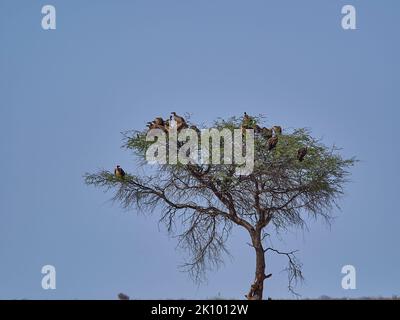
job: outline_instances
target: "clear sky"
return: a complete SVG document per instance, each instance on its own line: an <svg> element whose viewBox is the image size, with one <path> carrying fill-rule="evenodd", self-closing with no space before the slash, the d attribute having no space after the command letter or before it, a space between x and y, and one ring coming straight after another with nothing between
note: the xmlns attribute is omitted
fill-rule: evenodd
<svg viewBox="0 0 400 320"><path fill-rule="evenodd" d="M228 298L243 298L254 276L254 257L244 232L235 228L229 245L232 255L218 271L209 273L208 282L198 286L176 267L183 261L182 252L176 250L176 240L168 238L165 230L157 225L157 215L145 216L123 210L109 201L112 195L83 184L82 174L102 168L112 169L119 163L128 171L135 171L135 164L130 154L121 149L121 130L144 128L146 122L159 115L168 116L171 111L192 113L192 119L208 123L218 117L264 113L269 124L280 124L285 128L308 127L327 144L337 143L346 157L355 156L362 161L352 170L352 180L341 203L342 210L333 212L337 218L330 228L323 223L310 221L309 232L295 231L281 235L282 241L274 244L281 250L298 249L307 282L297 288L303 297L385 295L400 294L399 209L398 163L399 159L400 47L399 43L400 1L315 0L293 1L235 0L91 1L63 0L33 1L0 0L0 144L1 148L0 221L0 299L113 299L121 291L135 298L207 298L219 295ZM267 256L268 269L274 276L266 282L265 296L289 298L285 274L280 272L286 265L285 258ZM353 4L357 11L357 30L342 30L341 25L341 9L344 4ZM47 264L55 265L57 272L57 289L45 291L41 286L41 267ZM55 5L58 29L46 31L41 28L41 7L47 4ZM355 265L357 272L357 290L341 289L341 267L347 264Z"/></svg>

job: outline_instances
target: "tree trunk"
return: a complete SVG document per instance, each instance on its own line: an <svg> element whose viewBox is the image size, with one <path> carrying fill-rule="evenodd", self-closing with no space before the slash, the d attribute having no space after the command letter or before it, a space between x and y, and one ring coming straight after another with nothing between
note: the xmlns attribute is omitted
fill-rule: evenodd
<svg viewBox="0 0 400 320"><path fill-rule="evenodd" d="M246 296L247 299L252 300L262 300L263 295L264 281L267 278L271 275L266 276L265 273L266 266L265 261L265 254L261 239L261 231L256 231L251 234L252 244L255 250L256 256L256 264L255 279L251 287L249 292Z"/></svg>

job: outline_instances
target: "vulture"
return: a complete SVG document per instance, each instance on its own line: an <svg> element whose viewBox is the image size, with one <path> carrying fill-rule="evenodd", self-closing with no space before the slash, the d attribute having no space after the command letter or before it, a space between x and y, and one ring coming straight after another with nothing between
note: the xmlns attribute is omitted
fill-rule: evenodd
<svg viewBox="0 0 400 320"><path fill-rule="evenodd" d="M256 130L260 129L261 128L253 123L253 120L245 111L244 114L241 127L242 133L243 134L245 134L247 128L248 129L253 129L257 132L260 132Z"/></svg>
<svg viewBox="0 0 400 320"><path fill-rule="evenodd" d="M269 151L270 151L275 148L278 142L278 138L279 137L276 136L272 137L267 140L268 150Z"/></svg>
<svg viewBox="0 0 400 320"><path fill-rule="evenodd" d="M157 125L164 126L164 120L160 117L158 117L152 122Z"/></svg>
<svg viewBox="0 0 400 320"><path fill-rule="evenodd" d="M247 129L255 129L252 127L254 127L252 122L253 122L252 116L251 118L245 111L244 114L242 122L242 128Z"/></svg>
<svg viewBox="0 0 400 320"><path fill-rule="evenodd" d="M268 139L272 138L273 134L273 133L272 129L266 128L268 127L263 127L261 130L262 134L264 137L264 138L268 140Z"/></svg>
<svg viewBox="0 0 400 320"><path fill-rule="evenodd" d="M118 165L117 165L114 171L115 176L118 178L124 178L126 174L124 170Z"/></svg>
<svg viewBox="0 0 400 320"><path fill-rule="evenodd" d="M297 153L297 159L301 162L302 162L307 153L308 149L307 151L307 147L303 147L299 149Z"/></svg>
<svg viewBox="0 0 400 320"><path fill-rule="evenodd" d="M282 134L282 128L279 126L273 126L273 130L275 133L275 135L279 135Z"/></svg>
<svg viewBox="0 0 400 320"><path fill-rule="evenodd" d="M154 129L160 129L164 131L165 132L169 131L168 130L168 128L165 121L165 126L163 123L162 125L158 123L157 124L155 119L153 122L148 122L147 124L147 128L148 126L149 130ZM161 117L160 119L162 120Z"/></svg>
<svg viewBox="0 0 400 320"><path fill-rule="evenodd" d="M171 113L174 117L174 119L178 125L180 123L184 123L186 122L184 118L180 116L177 115L176 112L171 112Z"/></svg>

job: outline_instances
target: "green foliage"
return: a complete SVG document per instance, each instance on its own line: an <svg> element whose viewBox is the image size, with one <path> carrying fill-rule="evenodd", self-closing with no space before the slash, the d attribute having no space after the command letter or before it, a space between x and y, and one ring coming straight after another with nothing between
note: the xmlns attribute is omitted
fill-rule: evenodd
<svg viewBox="0 0 400 320"><path fill-rule="evenodd" d="M343 159L339 153L340 149L333 147L327 147L318 140L312 137L309 130L302 128L278 135L278 144L272 151L267 150L267 139L260 133L255 133L255 159L253 176L259 177L267 187L283 192L285 187L287 192L306 190L310 197L314 194L320 196L325 195L327 208L337 196L342 193L342 186L347 181L348 169L357 161L353 159ZM235 189L239 186L245 187L248 178L239 177L232 174L233 170L237 165L232 163L227 165L223 164L213 165L209 171L209 180L217 185L224 192ZM146 164L146 150L154 142L146 140L147 129L140 131L130 131L124 133L124 142L123 147L134 152L139 159L142 165ZM123 185L129 181L135 181L139 178L129 174L123 179L116 178L111 172L104 171L99 173L85 175L86 184L109 188L116 188ZM243 123L243 118L232 117L228 119L219 119L213 123L213 128L221 129L240 129ZM190 175L188 169L192 166L179 163L175 165L160 165L160 170L171 175ZM251 117L251 126L263 126L263 116ZM297 151L303 147L307 147L307 155L301 163L297 158ZM221 160L224 158L223 142L221 138ZM204 167L202 164L197 167ZM317 209L311 207L307 209ZM320 205L325 204L321 201Z"/></svg>
<svg viewBox="0 0 400 320"><path fill-rule="evenodd" d="M353 165L356 161L354 158L350 159L343 159L339 153L340 149L333 147L329 148L317 140L312 137L310 131L304 128L300 128L293 131L284 133L278 137L278 143L275 149L270 152L266 149L267 143L267 139L260 133L255 133L255 174L262 174L268 171L272 171L277 168L285 168L289 174L301 175L304 182L310 183L315 190L320 190L333 191L329 182L329 178L334 176L346 178L347 173L346 169ZM132 151L143 160L145 160L146 150L154 142L146 141L147 130L142 131L133 131L125 133L124 138L124 147ZM232 117L226 120L224 119L219 119L213 123L213 127L219 130L226 129L232 130L241 128L242 122L242 118ZM230 168L236 166L235 164L226 166L222 165L214 165L219 169L214 178L217 180L224 180L224 185L229 184L233 178L230 173ZM303 147L307 147L308 152L303 162L297 161L297 151ZM262 125L262 119L261 115L256 117L251 117L251 126ZM179 170L185 170L186 165L178 164L172 166ZM222 163L224 151L223 139L221 139L221 163Z"/></svg>

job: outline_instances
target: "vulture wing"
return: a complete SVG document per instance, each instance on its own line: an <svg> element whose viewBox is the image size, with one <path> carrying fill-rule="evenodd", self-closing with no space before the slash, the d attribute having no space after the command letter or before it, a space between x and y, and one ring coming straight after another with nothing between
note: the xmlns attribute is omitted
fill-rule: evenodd
<svg viewBox="0 0 400 320"><path fill-rule="evenodd" d="M120 173L123 178L126 174L125 171L121 168L120 169Z"/></svg>

